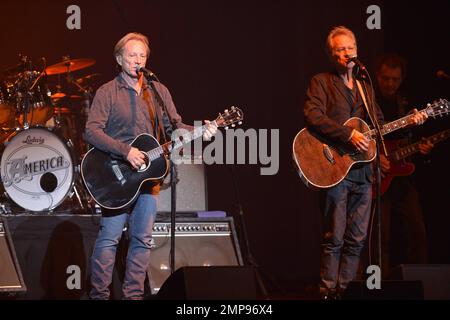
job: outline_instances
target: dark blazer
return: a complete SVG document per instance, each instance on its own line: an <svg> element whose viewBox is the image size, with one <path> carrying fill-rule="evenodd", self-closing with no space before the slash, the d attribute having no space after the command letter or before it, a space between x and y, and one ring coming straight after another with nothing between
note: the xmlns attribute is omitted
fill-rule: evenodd
<svg viewBox="0 0 450 320"><path fill-rule="evenodd" d="M352 99L352 91L346 87L343 81L336 72L319 73L312 78L310 85L307 92L307 99L304 105L304 113L306 124L309 128L333 141L346 142L350 139L352 128L342 125L345 121L352 117L358 117L364 120L372 127L371 122L367 114L363 101L355 84L354 96ZM353 166L347 177L348 179L359 182L371 182L372 174L371 165L363 165ZM379 106L375 103L377 117L381 126L384 122L383 115ZM370 85L366 85L369 92L369 96L373 94Z"/></svg>

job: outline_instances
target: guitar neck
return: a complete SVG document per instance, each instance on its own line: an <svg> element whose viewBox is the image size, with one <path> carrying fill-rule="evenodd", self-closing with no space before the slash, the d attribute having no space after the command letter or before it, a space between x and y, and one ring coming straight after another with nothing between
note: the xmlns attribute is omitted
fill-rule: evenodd
<svg viewBox="0 0 450 320"><path fill-rule="evenodd" d="M416 153L420 151L419 146L421 142L420 141L401 148L393 152L389 155L391 159L395 160L393 161L398 161L403 159ZM434 144L450 138L450 129L448 129L433 135L427 138L427 140L428 140Z"/></svg>
<svg viewBox="0 0 450 320"><path fill-rule="evenodd" d="M381 134L384 135L391 133L399 129L401 129L413 124L414 124L413 120L414 114L410 114L401 118L383 125L381 129ZM364 134L368 140L372 140L376 139L377 133L376 129L372 129L364 133ZM431 112L429 108L427 108L420 111L418 112L424 112L430 115L432 111Z"/></svg>
<svg viewBox="0 0 450 320"><path fill-rule="evenodd" d="M157 148L150 150L147 154L150 160L154 160L158 158L163 154L168 154L175 150L180 148L185 145L188 144L194 140L201 137L206 129L207 125L204 125L200 127L195 127L195 129L184 134L180 136L175 139L164 144ZM216 121L212 121L211 123L216 125Z"/></svg>

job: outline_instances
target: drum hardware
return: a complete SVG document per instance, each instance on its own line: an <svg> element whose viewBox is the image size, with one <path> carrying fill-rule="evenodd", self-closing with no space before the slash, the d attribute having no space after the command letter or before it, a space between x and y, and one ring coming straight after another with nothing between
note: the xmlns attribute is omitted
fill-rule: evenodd
<svg viewBox="0 0 450 320"><path fill-rule="evenodd" d="M65 199L73 185L74 178L72 157L69 149L60 137L46 128L31 128L22 130L15 134L11 139L3 152L1 159L1 178L6 192L11 199L20 206L31 211L39 211L52 210L58 206Z"/></svg>
<svg viewBox="0 0 450 320"><path fill-rule="evenodd" d="M88 150L87 145L83 142L81 129L89 111L93 91L88 83L100 74L93 74L77 79L72 76L72 72L88 67L96 63L94 59L72 59L65 57L57 64L47 66L43 57L44 67L39 71L33 70L31 60L21 54L19 63L6 69L3 73L5 78L0 83L0 139L4 147L0 154L1 158L0 168L6 202L0 201L0 213L11 212L12 202L27 210L53 212L67 197L74 198L82 210L88 209L94 212L92 199L85 189L80 176L79 162L82 154ZM57 86L57 91L52 94L47 85L48 76L65 74L67 90L61 91L62 86ZM63 129L70 133L63 138L61 134ZM73 158L72 151L77 151L77 157ZM69 85L76 90L70 91Z"/></svg>
<svg viewBox="0 0 450 320"><path fill-rule="evenodd" d="M0 203L0 213L4 215L10 215L12 214L12 210L10 204L8 203Z"/></svg>

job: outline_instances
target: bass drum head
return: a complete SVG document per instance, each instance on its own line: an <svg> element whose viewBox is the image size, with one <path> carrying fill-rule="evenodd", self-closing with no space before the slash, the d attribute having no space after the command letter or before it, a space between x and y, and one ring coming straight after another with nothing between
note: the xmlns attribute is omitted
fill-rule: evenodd
<svg viewBox="0 0 450 320"><path fill-rule="evenodd" d="M17 204L23 208L32 211L41 211L52 210L62 203L72 188L74 177L73 161L69 150L65 143L55 134L45 128L31 128L19 132L7 141L0 163L1 167L1 177L4 188L9 197Z"/></svg>

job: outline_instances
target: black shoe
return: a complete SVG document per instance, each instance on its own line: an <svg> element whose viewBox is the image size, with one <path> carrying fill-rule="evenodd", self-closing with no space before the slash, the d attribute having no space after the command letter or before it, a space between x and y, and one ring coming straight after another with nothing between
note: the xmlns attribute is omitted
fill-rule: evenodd
<svg viewBox="0 0 450 320"><path fill-rule="evenodd" d="M327 289L321 288L320 296L321 300L340 300L340 296L335 289Z"/></svg>

